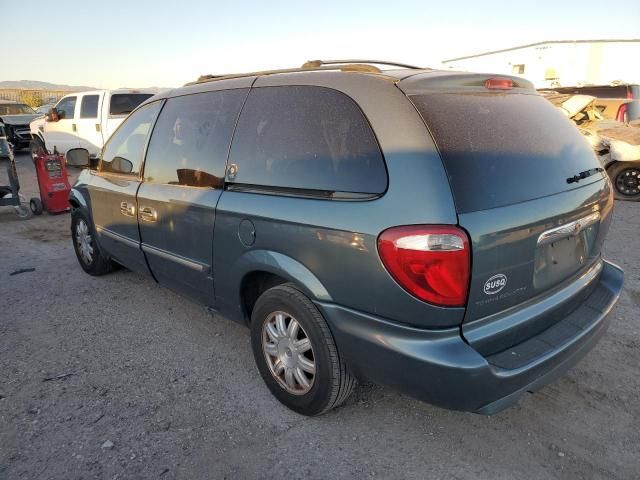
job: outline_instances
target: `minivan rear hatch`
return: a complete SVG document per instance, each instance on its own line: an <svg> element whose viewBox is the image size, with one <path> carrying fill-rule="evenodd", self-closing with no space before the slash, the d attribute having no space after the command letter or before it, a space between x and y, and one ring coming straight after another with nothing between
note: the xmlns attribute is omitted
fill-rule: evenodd
<svg viewBox="0 0 640 480"><path fill-rule="evenodd" d="M504 311L562 285L599 260L601 245L609 225L612 206L609 184L601 165L586 141L572 123L553 105L535 92L530 83L517 78L445 72L417 74L397 84L407 94L424 120L440 153L452 189L460 226L468 232L472 249L472 268L465 322L469 322Z"/></svg>

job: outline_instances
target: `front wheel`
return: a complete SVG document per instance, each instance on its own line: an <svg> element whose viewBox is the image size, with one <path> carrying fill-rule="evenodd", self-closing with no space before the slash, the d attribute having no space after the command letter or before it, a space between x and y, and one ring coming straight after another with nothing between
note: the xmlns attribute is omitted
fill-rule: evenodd
<svg viewBox="0 0 640 480"><path fill-rule="evenodd" d="M356 382L338 351L332 335L326 322L317 308L303 293L290 284L283 284L272 288L263 293L257 301L251 316L251 338L253 354L261 376L274 396L283 404L296 412L309 416L320 415L339 405L347 399L355 386Z"/></svg>
<svg viewBox="0 0 640 480"><path fill-rule="evenodd" d="M612 182L615 194L615 198L619 200L623 200L640 201L640 162L617 162L608 168L607 172Z"/></svg>
<svg viewBox="0 0 640 480"><path fill-rule="evenodd" d="M72 214L71 230L74 249L78 260L81 266L85 272L93 276L100 276L112 272L115 268L114 264L101 250L95 238L95 232L84 214L77 211Z"/></svg>

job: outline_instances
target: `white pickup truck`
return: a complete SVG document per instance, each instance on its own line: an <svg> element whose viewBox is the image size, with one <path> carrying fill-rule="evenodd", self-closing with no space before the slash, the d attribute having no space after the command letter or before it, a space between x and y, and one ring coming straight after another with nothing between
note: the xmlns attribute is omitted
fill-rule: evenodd
<svg viewBox="0 0 640 480"><path fill-rule="evenodd" d="M104 144L119 125L133 109L158 91L150 89L119 89L117 90L97 90L73 93L61 98L46 116L33 120L30 125L34 148L43 147L52 152L56 148L59 153L64 154L69 165L86 163L86 157L98 157Z"/></svg>

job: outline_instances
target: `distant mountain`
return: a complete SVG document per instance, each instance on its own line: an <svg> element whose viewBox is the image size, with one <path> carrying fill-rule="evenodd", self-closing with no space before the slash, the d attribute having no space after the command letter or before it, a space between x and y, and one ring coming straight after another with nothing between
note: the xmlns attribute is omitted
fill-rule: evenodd
<svg viewBox="0 0 640 480"><path fill-rule="evenodd" d="M47 82L31 80L20 80L18 81L0 81L0 89L23 89L46 90L60 90L79 91L94 90L97 88L84 86L74 86L58 84L55 84Z"/></svg>

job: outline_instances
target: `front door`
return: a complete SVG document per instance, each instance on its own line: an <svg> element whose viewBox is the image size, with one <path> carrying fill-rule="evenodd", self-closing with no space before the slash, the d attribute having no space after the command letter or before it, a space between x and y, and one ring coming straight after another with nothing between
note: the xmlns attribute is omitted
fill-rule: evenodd
<svg viewBox="0 0 640 480"><path fill-rule="evenodd" d="M140 174L147 142L152 126L161 107L161 102L154 102L143 107L132 114L114 134L104 148L99 168L89 189L94 224L96 228L100 245L110 256L123 265L133 270L149 273L140 245L140 238L138 228L138 207L136 203L136 194L140 184Z"/></svg>
<svg viewBox="0 0 640 480"><path fill-rule="evenodd" d="M55 121L46 121L43 128L46 147L48 150L53 151L55 147L59 152L64 154L71 149L79 147L77 132L76 118L77 96L73 95L62 98L55 107L58 113L59 120Z"/></svg>
<svg viewBox="0 0 640 480"><path fill-rule="evenodd" d="M144 169L144 180L138 192L138 212L142 247L153 274L160 283L208 305L214 304L213 259L213 236L216 206L222 190L227 155L235 123L248 89L207 92L168 99L158 119L149 144Z"/></svg>

